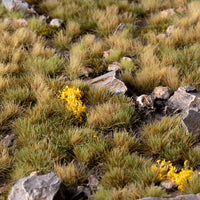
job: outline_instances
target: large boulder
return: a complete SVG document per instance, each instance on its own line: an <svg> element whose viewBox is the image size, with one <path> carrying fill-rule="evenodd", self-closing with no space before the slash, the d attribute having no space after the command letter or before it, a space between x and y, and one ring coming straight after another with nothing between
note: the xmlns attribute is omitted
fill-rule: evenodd
<svg viewBox="0 0 200 200"><path fill-rule="evenodd" d="M87 83L95 87L99 87L97 88L103 87L109 90L114 93L119 94L125 94L125 93L127 90L127 88L123 81L120 80L119 72L115 71L111 71L103 75L90 80Z"/></svg>
<svg viewBox="0 0 200 200"><path fill-rule="evenodd" d="M29 176L21 179L14 185L8 198L8 200L65 200L70 198L69 193L66 189L61 180L54 172L45 175L37 176Z"/></svg>

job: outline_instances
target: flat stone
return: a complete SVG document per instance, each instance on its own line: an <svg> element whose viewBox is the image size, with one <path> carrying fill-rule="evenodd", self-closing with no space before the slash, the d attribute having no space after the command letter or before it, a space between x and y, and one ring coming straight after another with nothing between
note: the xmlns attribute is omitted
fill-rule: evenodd
<svg viewBox="0 0 200 200"><path fill-rule="evenodd" d="M197 112L193 110L189 110L187 115L182 121L183 126L186 128L187 132L192 133L193 135L197 135L200 136L200 112Z"/></svg>
<svg viewBox="0 0 200 200"><path fill-rule="evenodd" d="M8 198L8 200L64 200L69 198L69 194L68 192L62 183L61 179L53 172L50 173L45 175L37 176L29 176L21 179L13 186L10 194Z"/></svg>
<svg viewBox="0 0 200 200"><path fill-rule="evenodd" d="M121 81L119 76L119 72L115 71L111 71L101 76L95 78L88 81L86 82L89 84L95 87L99 87L97 88L103 87L109 90L114 93L119 94L125 94L125 93L127 90L127 88L123 81Z"/></svg>
<svg viewBox="0 0 200 200"><path fill-rule="evenodd" d="M152 93L151 96L153 100L158 99L167 100L170 96L172 92L170 88L168 87L159 86L155 88Z"/></svg>

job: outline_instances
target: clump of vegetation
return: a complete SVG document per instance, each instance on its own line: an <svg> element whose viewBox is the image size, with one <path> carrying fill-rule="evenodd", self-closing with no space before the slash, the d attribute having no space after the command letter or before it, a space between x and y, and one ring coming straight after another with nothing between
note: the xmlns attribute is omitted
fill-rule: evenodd
<svg viewBox="0 0 200 200"><path fill-rule="evenodd" d="M184 163L184 168L182 168L180 172L177 172L176 166L175 168L170 161L166 162L164 159L163 161L159 160L157 161L158 166L155 165L155 163L152 167L152 168L154 172L159 174L161 180L171 179L174 183L178 185L178 189L182 191L182 193L185 189L185 185L189 180L190 182L195 173L194 172L192 168L189 169L188 163L187 159Z"/></svg>
<svg viewBox="0 0 200 200"><path fill-rule="evenodd" d="M81 121L82 121L82 117L83 115L86 111L86 107L81 100L82 96L83 96L83 92L81 92L78 88L72 87L74 88L69 88L67 85L63 91L57 96L61 99L65 100L67 103L67 107L75 116L75 117Z"/></svg>

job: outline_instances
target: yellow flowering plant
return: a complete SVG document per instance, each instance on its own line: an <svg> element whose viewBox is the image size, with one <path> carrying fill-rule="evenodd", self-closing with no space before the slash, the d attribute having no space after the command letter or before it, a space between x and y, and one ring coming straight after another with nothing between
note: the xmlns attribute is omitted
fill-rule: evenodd
<svg viewBox="0 0 200 200"><path fill-rule="evenodd" d="M183 192L185 189L185 184L189 181L190 181L194 174L194 172L192 168L189 168L188 162L187 159L184 163L184 168L182 168L180 172L177 172L176 166L175 168L170 161L166 162L164 159L163 161L159 160L158 159L157 164L152 165L152 170L156 173L158 173L161 181L168 179L170 179L175 183L177 184L179 190Z"/></svg>
<svg viewBox="0 0 200 200"><path fill-rule="evenodd" d="M81 99L84 93L77 88L73 87L74 88L70 88L67 86L63 89L62 93L60 90L59 93L61 94L57 95L60 99L61 99L65 100L67 103L67 107L70 112L72 112L75 117L81 121L82 121L82 117L83 115L86 111L86 107L83 103Z"/></svg>

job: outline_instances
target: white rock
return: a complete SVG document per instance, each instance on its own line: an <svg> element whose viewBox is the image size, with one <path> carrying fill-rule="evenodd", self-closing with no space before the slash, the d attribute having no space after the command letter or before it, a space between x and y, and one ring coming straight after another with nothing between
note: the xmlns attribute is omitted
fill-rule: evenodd
<svg viewBox="0 0 200 200"><path fill-rule="evenodd" d="M59 27L62 25L63 21L64 20L60 19L56 18L58 19L52 19L50 23L50 26Z"/></svg>
<svg viewBox="0 0 200 200"><path fill-rule="evenodd" d="M143 94L144 95L142 95L138 97L137 96L136 102L140 108L147 108L154 109L153 102L151 98L151 96Z"/></svg>
<svg viewBox="0 0 200 200"><path fill-rule="evenodd" d="M121 71L121 68L120 63L116 62L113 62L113 63L109 65L107 71Z"/></svg>

